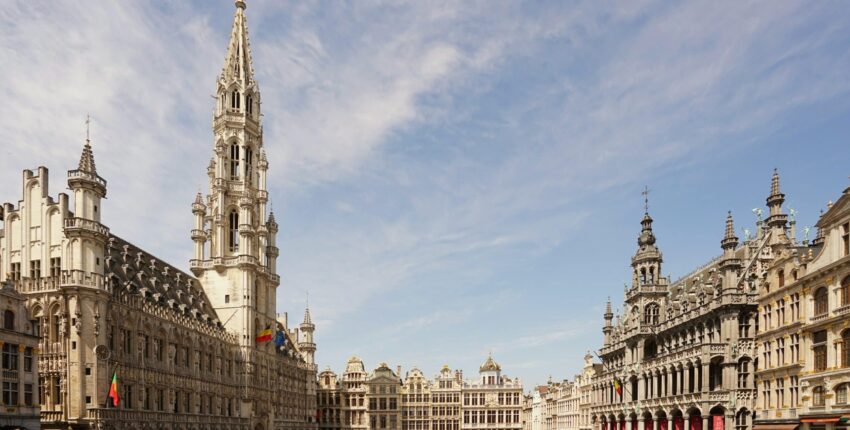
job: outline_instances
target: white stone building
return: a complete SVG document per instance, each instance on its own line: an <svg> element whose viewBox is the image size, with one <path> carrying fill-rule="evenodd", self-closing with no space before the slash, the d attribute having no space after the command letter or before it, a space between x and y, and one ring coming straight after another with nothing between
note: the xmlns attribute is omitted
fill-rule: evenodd
<svg viewBox="0 0 850 430"><path fill-rule="evenodd" d="M0 211L0 281L8 281L27 298L27 318L39 335L41 420L43 428L186 429L315 429L316 380L314 330L308 311L298 331L276 316L276 292L280 279L277 273L276 221L266 208L268 163L263 150L259 88L254 76L243 1L236 1L236 12L222 72L216 83L217 100L213 107L214 154L207 171L210 186L206 197L199 193L191 207L194 223L191 234L195 254L189 265L194 277L114 234L107 225L107 181L97 173L91 144L87 137L77 169L68 171L69 194L50 197L47 168L23 172L22 196L14 196L18 204L5 203ZM121 402L116 406L106 398L113 375L117 375ZM258 336L267 329L283 335L284 345L258 341Z"/></svg>

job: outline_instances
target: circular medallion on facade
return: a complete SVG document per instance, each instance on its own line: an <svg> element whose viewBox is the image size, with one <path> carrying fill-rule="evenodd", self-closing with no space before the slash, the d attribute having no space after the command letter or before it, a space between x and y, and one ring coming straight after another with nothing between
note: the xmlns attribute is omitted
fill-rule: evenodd
<svg viewBox="0 0 850 430"><path fill-rule="evenodd" d="M111 351L109 349L106 345L98 345L94 348L94 352L98 360L105 360L109 359L111 355Z"/></svg>

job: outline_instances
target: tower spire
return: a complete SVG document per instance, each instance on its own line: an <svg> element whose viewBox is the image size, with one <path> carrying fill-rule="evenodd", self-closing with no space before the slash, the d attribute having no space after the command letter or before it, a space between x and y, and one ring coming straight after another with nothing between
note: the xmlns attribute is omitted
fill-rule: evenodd
<svg viewBox="0 0 850 430"><path fill-rule="evenodd" d="M97 175L95 162L90 142L90 116L86 114L85 126L86 124L86 142L84 146L78 166L78 170L84 172L95 175Z"/></svg>
<svg viewBox="0 0 850 430"><path fill-rule="evenodd" d="M247 19L244 12L246 8L245 2L241 0L235 1L236 11L232 28L230 40L227 51L224 65L220 79L225 82L241 81L244 87L254 83L253 76L252 58L248 36Z"/></svg>
<svg viewBox="0 0 850 430"><path fill-rule="evenodd" d="M738 243L738 238L735 234L733 217L730 210L727 215L725 228L725 232L724 237L721 242L721 247L725 250L729 249L733 250L737 247Z"/></svg>
<svg viewBox="0 0 850 430"><path fill-rule="evenodd" d="M632 259L633 275L632 288L642 285L656 285L660 280L662 256L656 245L656 240L652 227L653 220L648 211L648 197L650 190L646 186L641 193L644 198L644 206L645 212L641 222L641 232L638 238L638 248Z"/></svg>
<svg viewBox="0 0 850 430"><path fill-rule="evenodd" d="M767 226L773 231L772 243L784 242L787 238L785 230L787 226L788 216L782 212L782 205L785 200L785 196L780 190L780 179L778 169L774 169L771 181L771 194L767 197L766 202L769 209L769 215L766 221Z"/></svg>

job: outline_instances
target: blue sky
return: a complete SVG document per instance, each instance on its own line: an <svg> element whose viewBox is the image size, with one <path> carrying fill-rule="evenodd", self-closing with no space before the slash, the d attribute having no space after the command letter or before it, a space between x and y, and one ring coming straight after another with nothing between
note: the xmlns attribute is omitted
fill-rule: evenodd
<svg viewBox="0 0 850 430"><path fill-rule="evenodd" d="M750 209L764 205L773 168L779 168L789 205L799 210L799 227L815 224L819 210L850 184L850 10L843 2L496 2L285 2L249 0L247 12L256 73L261 87L273 206L281 226L279 310L300 321L307 291L317 331L318 363L340 371L349 355L360 355L372 369L381 361L434 374L444 363L473 375L490 350L508 375L522 377L526 385L570 377L579 370L585 350L599 348L603 306L608 295L620 302L643 211L640 191L648 184L656 234L665 258L664 272L675 278L719 254L726 210L732 210L739 228L755 223ZM110 183L103 218L115 233L184 268L190 255L191 200L206 181L205 168L212 151L211 117L215 80L221 68L234 10L231 1L213 2L11 2L0 9L4 141L0 150L0 201L18 201L21 169L45 165L52 170L54 195L63 189L64 171L75 166L83 141L85 113L93 116L93 144L99 171Z"/></svg>

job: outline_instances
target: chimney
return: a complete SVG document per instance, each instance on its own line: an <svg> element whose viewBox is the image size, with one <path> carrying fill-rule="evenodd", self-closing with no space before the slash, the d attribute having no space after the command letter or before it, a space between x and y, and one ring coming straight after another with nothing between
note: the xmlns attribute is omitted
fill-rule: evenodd
<svg viewBox="0 0 850 430"><path fill-rule="evenodd" d="M400 379L401 377L401 365L397 365L397 375Z"/></svg>

